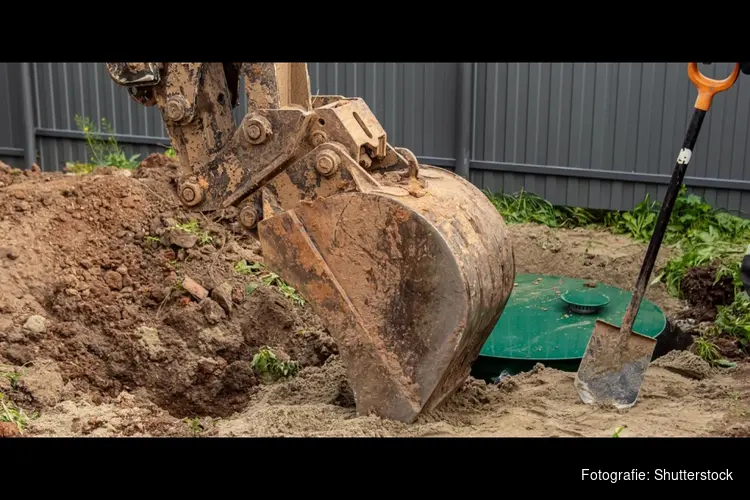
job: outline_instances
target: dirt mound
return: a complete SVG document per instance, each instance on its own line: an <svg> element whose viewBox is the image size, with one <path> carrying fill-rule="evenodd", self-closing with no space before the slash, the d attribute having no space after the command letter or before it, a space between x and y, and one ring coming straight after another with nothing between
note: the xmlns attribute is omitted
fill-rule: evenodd
<svg viewBox="0 0 750 500"><path fill-rule="evenodd" d="M701 380L707 377L711 374L711 366L705 361L689 351L673 351L666 354L662 357L654 361L654 366L659 366L688 377Z"/></svg>
<svg viewBox="0 0 750 500"><path fill-rule="evenodd" d="M709 267L698 267L690 269L683 278L680 285L682 293L691 308L690 316L698 322L715 320L717 313L717 306L730 305L734 299L734 286L731 276L722 276L717 282L716 278L718 270L715 266Z"/></svg>
<svg viewBox="0 0 750 500"><path fill-rule="evenodd" d="M30 177L41 177L41 170L38 165L34 164L31 170L23 170L12 167L0 161L0 188L24 181Z"/></svg>
<svg viewBox="0 0 750 500"><path fill-rule="evenodd" d="M243 408L260 382L248 363L263 345L271 347L283 359L295 359L300 366L319 365L336 350L335 344L306 308L295 305L275 287L262 285L255 276L239 273L235 268L236 263L262 262L258 241L232 230L232 221L217 222L184 213L170 186L178 165L162 155L151 155L132 176L129 171L103 168L88 176L28 176L0 190L0 231L4 236L0 276L0 357L8 364L23 365L45 358L55 365L54 395L32 391L34 373L23 373L18 390L22 401L41 407L54 405L60 396L63 378L71 394L87 394L94 403L108 403L125 391L144 390L149 400L178 417L197 415L225 416Z"/></svg>

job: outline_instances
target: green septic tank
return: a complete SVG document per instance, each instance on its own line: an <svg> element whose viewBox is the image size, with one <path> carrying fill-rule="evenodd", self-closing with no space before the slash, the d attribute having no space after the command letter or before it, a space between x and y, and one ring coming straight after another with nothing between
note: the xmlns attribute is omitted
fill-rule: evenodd
<svg viewBox="0 0 750 500"><path fill-rule="evenodd" d="M474 377L489 380L504 374L513 374L530 369L537 363L567 371L575 371L580 363L597 319L619 326L632 296L631 292L598 283L591 287L591 281L557 276L530 274L519 274L505 310L482 349L471 371ZM633 328L637 333L655 338L665 330L666 316L653 302L643 299Z"/></svg>

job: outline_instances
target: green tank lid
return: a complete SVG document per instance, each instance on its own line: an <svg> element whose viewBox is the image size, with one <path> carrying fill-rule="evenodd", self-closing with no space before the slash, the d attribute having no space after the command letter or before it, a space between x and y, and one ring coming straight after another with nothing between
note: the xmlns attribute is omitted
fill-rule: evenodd
<svg viewBox="0 0 750 500"><path fill-rule="evenodd" d="M597 283L592 287L590 281L557 276L530 274L518 274L516 278L514 289L502 315L479 354L485 357L544 362L549 361L581 360L597 319L619 326L632 296L632 292ZM653 302L643 299L632 330L653 339L663 332L666 326L666 316Z"/></svg>

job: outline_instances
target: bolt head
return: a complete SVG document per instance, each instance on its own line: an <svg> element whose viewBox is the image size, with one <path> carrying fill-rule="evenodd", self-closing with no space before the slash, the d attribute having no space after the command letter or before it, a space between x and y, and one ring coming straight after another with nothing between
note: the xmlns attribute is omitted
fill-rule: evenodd
<svg viewBox="0 0 750 500"><path fill-rule="evenodd" d="M327 137L325 133L321 131L315 131L312 136L312 143L314 146L318 146L324 143L327 139Z"/></svg>
<svg viewBox="0 0 750 500"><path fill-rule="evenodd" d="M242 123L241 127L243 134L244 140L254 145L263 144L272 133L272 128L270 122L262 116L258 115L253 116L248 118Z"/></svg>
<svg viewBox="0 0 750 500"><path fill-rule="evenodd" d="M170 98L166 105L166 111L167 117L170 121L174 121L176 122L180 121L185 117L186 111L185 105L177 98Z"/></svg>
<svg viewBox="0 0 750 500"><path fill-rule="evenodd" d="M257 215L255 210L253 207L247 206L241 210L238 216L241 225L249 229L255 226L257 222Z"/></svg>
<svg viewBox="0 0 750 500"><path fill-rule="evenodd" d="M248 135L251 139L256 140L260 137L262 132L260 126L257 124L252 124L248 127L247 131Z"/></svg>
<svg viewBox="0 0 750 500"><path fill-rule="evenodd" d="M336 170L340 163L340 158L334 151L324 150L319 153L316 159L316 163L315 168L321 175L326 176L332 175Z"/></svg>
<svg viewBox="0 0 750 500"><path fill-rule="evenodd" d="M193 201L196 197L196 193L192 187L184 187L182 191L182 197L185 201L189 202Z"/></svg>
<svg viewBox="0 0 750 500"><path fill-rule="evenodd" d="M196 184L190 183L186 183L181 187L180 192L180 196L182 200L186 205L191 206L196 205L202 201L202 191L200 187Z"/></svg>
<svg viewBox="0 0 750 500"><path fill-rule="evenodd" d="M334 169L334 164L330 157L322 157L318 159L317 169L323 173L329 173Z"/></svg>

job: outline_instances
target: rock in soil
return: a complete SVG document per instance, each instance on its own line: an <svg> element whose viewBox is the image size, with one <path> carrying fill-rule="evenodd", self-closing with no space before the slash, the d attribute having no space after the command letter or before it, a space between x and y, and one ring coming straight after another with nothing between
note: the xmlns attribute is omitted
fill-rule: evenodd
<svg viewBox="0 0 750 500"><path fill-rule="evenodd" d="M20 432L16 424L8 422L0 422L0 438L7 437L15 437L20 436Z"/></svg>
<svg viewBox="0 0 750 500"><path fill-rule="evenodd" d="M232 298L232 286L229 282L225 282L220 285L211 291L211 297L224 309L227 314L231 314L233 305Z"/></svg>
<svg viewBox="0 0 750 500"><path fill-rule="evenodd" d="M197 235L191 233L178 228L168 228L164 235L168 243L183 248L188 249L194 247L197 243L199 239Z"/></svg>
<svg viewBox="0 0 750 500"><path fill-rule="evenodd" d="M208 297L208 291L201 285L191 278L186 276L183 280L182 285L184 289L199 301L202 301Z"/></svg>
<svg viewBox="0 0 750 500"><path fill-rule="evenodd" d="M121 290L123 287L123 276L116 271L111 270L104 273L104 280L107 285L113 290Z"/></svg>
<svg viewBox="0 0 750 500"><path fill-rule="evenodd" d="M24 324L24 328L34 333L40 334L45 332L47 327L46 324L46 320L43 316L37 315L33 315L28 318Z"/></svg>
<svg viewBox="0 0 750 500"><path fill-rule="evenodd" d="M23 369L21 378L18 383L18 389L32 398L33 402L40 408L53 406L59 402L63 393L64 383L57 364L51 360L36 360L32 366Z"/></svg>
<svg viewBox="0 0 750 500"><path fill-rule="evenodd" d="M20 255L18 251L19 250L17 250L13 248L3 248L1 249L0 250L0 254L10 260L14 260L18 259Z"/></svg>

